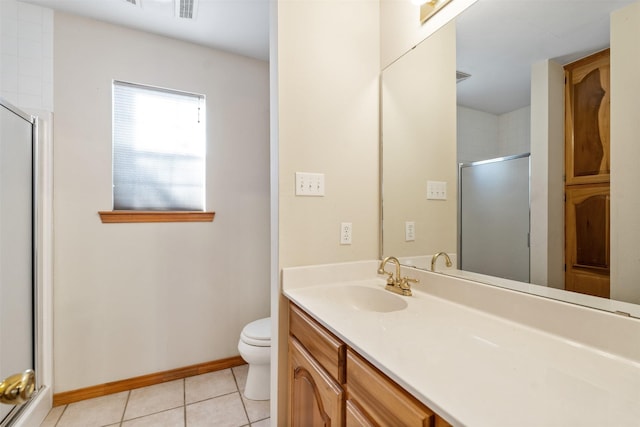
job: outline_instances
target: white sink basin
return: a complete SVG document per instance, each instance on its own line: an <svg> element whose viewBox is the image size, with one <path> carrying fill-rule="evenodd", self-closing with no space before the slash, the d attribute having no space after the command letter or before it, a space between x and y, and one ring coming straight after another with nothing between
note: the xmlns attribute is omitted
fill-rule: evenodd
<svg viewBox="0 0 640 427"><path fill-rule="evenodd" d="M335 298L335 303L345 304L355 309L363 311L382 312L389 312L398 311L406 308L408 304L404 297L392 293L384 289L355 285L347 285L325 289L328 294Z"/></svg>

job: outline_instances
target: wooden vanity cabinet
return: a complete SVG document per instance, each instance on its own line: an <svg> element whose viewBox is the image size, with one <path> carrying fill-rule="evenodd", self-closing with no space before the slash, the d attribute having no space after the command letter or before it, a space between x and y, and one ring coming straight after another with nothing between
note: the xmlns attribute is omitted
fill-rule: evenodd
<svg viewBox="0 0 640 427"><path fill-rule="evenodd" d="M288 425L294 427L365 427L390 426L451 427L448 423L412 396L332 334L298 307L291 302L289 312L289 404L290 408Z"/></svg>

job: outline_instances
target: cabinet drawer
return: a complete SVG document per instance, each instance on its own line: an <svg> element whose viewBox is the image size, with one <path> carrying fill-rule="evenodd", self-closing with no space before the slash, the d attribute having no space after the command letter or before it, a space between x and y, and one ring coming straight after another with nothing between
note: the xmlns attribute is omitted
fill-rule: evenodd
<svg viewBox="0 0 640 427"><path fill-rule="evenodd" d="M347 400L346 405L346 414L345 427L378 427L369 420L352 400Z"/></svg>
<svg viewBox="0 0 640 427"><path fill-rule="evenodd" d="M290 334L296 337L299 342L311 353L324 369L335 379L342 385L345 381L345 361L346 345L314 320L294 304L290 304L289 317L289 326Z"/></svg>
<svg viewBox="0 0 640 427"><path fill-rule="evenodd" d="M434 425L436 419L435 414L370 364L352 351L347 350L347 374L348 382L347 386L348 398L353 400L366 414L373 423L383 426L400 425L408 427L416 426L425 427Z"/></svg>

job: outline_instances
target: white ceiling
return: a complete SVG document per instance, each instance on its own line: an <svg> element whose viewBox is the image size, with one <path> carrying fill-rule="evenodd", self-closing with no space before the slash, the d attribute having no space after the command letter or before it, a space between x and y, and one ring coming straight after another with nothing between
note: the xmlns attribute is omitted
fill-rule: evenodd
<svg viewBox="0 0 640 427"><path fill-rule="evenodd" d="M194 20L175 18L173 0L140 0L140 6L133 5L124 0L21 0L26 2L119 25L166 36L262 60L268 60L269 40L269 0L199 0Z"/></svg>
<svg viewBox="0 0 640 427"><path fill-rule="evenodd" d="M473 75L472 77L458 84L458 104L495 114L502 114L530 104L530 87L531 65L548 58L554 59L563 65L609 46L609 13L637 0L480 0L457 18L457 70Z"/></svg>
<svg viewBox="0 0 640 427"><path fill-rule="evenodd" d="M458 84L458 104L496 114L512 111L530 104L530 72L532 64L547 58L556 58L560 63L565 64L609 45L609 13L637 0L480 0L457 18L457 69L473 76ZM46 7L199 44L263 60L268 60L269 38L269 0L199 0L194 21L174 17L173 0L139 0L141 7L132 5L125 0L20 0Z"/></svg>

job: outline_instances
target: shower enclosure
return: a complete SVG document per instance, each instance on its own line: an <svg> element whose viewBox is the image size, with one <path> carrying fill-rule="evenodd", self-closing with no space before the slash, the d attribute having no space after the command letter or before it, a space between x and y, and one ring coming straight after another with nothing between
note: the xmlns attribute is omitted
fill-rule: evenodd
<svg viewBox="0 0 640 427"><path fill-rule="evenodd" d="M525 282L530 282L530 153L511 156L459 165L459 269Z"/></svg>
<svg viewBox="0 0 640 427"><path fill-rule="evenodd" d="M34 153L36 129L35 119L0 99L0 383L0 426L9 426L19 413L28 405L35 390L35 329L34 306L35 297L34 242Z"/></svg>

